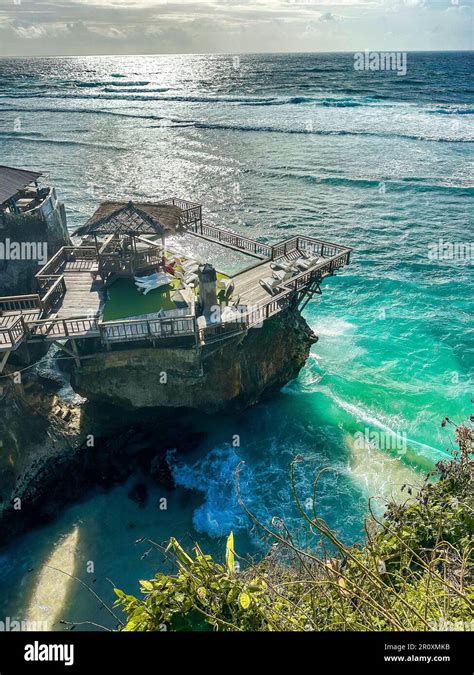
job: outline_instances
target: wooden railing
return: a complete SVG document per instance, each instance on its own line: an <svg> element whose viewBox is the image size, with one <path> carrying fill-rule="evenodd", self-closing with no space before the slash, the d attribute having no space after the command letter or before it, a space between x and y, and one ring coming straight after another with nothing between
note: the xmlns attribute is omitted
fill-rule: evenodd
<svg viewBox="0 0 474 675"><path fill-rule="evenodd" d="M19 311L35 309L41 309L41 302L39 294L31 294L27 295L0 297L0 312L9 311Z"/></svg>
<svg viewBox="0 0 474 675"><path fill-rule="evenodd" d="M100 337L104 344L118 342L126 342L140 340L152 340L169 337L190 336L195 335L195 316L163 318L150 320L131 320L102 322L96 317L79 317L71 319L43 319L29 322L28 326L31 339L42 338L54 340L68 338L87 338Z"/></svg>
<svg viewBox="0 0 474 675"><path fill-rule="evenodd" d="M177 206L182 212L180 216L179 223L180 227L185 228L190 225L200 225L202 222L202 206L197 203L191 202L178 198L169 198L158 202L160 204Z"/></svg>
<svg viewBox="0 0 474 675"><path fill-rule="evenodd" d="M287 255L292 252L298 250L298 237L293 237L293 238L272 246L271 258L274 259Z"/></svg>
<svg viewBox="0 0 474 675"><path fill-rule="evenodd" d="M46 294L41 300L44 314L48 314L52 309L64 296L66 292L66 286L65 281L63 276L59 276L52 284Z"/></svg>
<svg viewBox="0 0 474 675"><path fill-rule="evenodd" d="M95 337L99 335L99 326L97 317L80 317L69 319L43 319L29 322L28 327L31 338L41 338L58 339L70 337Z"/></svg>
<svg viewBox="0 0 474 675"><path fill-rule="evenodd" d="M155 248L150 248L149 250L137 252L123 257L113 253L105 253L100 255L100 264L99 269L103 278L111 274L133 274L142 268L159 264L162 262L162 254Z"/></svg>
<svg viewBox="0 0 474 675"><path fill-rule="evenodd" d="M164 318L149 320L134 320L105 322L100 325L100 332L102 340L106 343L115 342L124 342L140 340L152 340L170 337L192 336L196 334L195 316L190 315L183 317Z"/></svg>
<svg viewBox="0 0 474 675"><path fill-rule="evenodd" d="M343 252L350 252L351 249L349 249L340 245L325 241L319 240L311 237L301 236L297 236L297 244L298 250L315 256L318 255L327 258L333 257Z"/></svg>
<svg viewBox="0 0 474 675"><path fill-rule="evenodd" d="M217 242L240 250L245 253L265 259L275 259L286 256L298 251L304 252L311 255L329 258L335 256L344 251L351 251L345 247L325 241L305 236L295 236L285 241L272 245L266 244L225 229L202 223L193 228L192 232Z"/></svg>
<svg viewBox="0 0 474 675"><path fill-rule="evenodd" d="M66 247L61 247L56 253L41 269L36 275L35 279L40 279L44 277L55 275L62 271L66 260L66 256L65 251Z"/></svg>
<svg viewBox="0 0 474 675"><path fill-rule="evenodd" d="M81 260L95 260L97 257L97 253L95 247L91 246L81 246L77 247L71 246L63 246L56 253L43 267L34 277L38 280L48 277L57 275L63 271L67 262L73 262Z"/></svg>
<svg viewBox="0 0 474 675"><path fill-rule="evenodd" d="M194 228L194 233L215 241L223 245L230 246L248 254L263 258L270 258L272 253L272 248L271 246L243 236L231 231L211 225L201 223L199 226Z"/></svg>
<svg viewBox="0 0 474 675"><path fill-rule="evenodd" d="M81 260L97 260L97 252L94 246L80 246L78 247L64 247L65 257L65 262L73 262Z"/></svg>
<svg viewBox="0 0 474 675"><path fill-rule="evenodd" d="M27 329L23 317L20 316L13 324L8 327L0 328L0 347L6 348L11 347L13 350L23 339L27 333Z"/></svg>
<svg viewBox="0 0 474 675"><path fill-rule="evenodd" d="M53 285L56 281L58 279L62 277L62 275L50 275L46 276L36 277L36 281L40 296L44 296Z"/></svg>
<svg viewBox="0 0 474 675"><path fill-rule="evenodd" d="M42 300L44 294L48 295L49 291L54 288L63 287L65 293L65 284L57 281L62 277L61 273L68 262L74 262L82 260L93 260L97 258L95 247L83 247L61 247L57 252L35 276L35 278Z"/></svg>

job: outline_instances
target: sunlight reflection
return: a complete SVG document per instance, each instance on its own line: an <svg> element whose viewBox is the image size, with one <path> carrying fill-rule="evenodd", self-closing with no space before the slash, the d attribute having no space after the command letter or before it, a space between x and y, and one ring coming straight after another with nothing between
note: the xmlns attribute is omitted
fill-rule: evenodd
<svg viewBox="0 0 474 675"><path fill-rule="evenodd" d="M411 486L420 484L420 477L412 468L402 463L399 458L392 455L388 452L369 445L363 446L355 441L353 435L345 434L345 442L351 453L351 459L349 469L349 475L364 491L367 497L372 496L378 498L374 505L377 511L383 506L386 500L392 499L398 503L407 499L407 493L399 490L404 483Z"/></svg>
<svg viewBox="0 0 474 675"><path fill-rule="evenodd" d="M74 573L79 532L78 526L74 529L56 545L52 553L40 572L26 613L27 620L31 622L47 622L47 630L58 629L53 625L60 619L65 607L67 597L73 580L65 574L56 570L61 570L71 575Z"/></svg>

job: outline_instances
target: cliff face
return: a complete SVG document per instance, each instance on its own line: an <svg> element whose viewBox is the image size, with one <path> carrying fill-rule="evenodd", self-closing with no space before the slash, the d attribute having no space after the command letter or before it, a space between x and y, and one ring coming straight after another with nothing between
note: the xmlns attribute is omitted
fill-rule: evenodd
<svg viewBox="0 0 474 675"><path fill-rule="evenodd" d="M0 217L0 243L7 247L10 242L20 243L25 242L39 244L42 251L46 252L49 259L60 247L71 244L66 222L66 216L64 205L51 198L51 206L45 215L39 211L28 214ZM0 259L0 295L12 295L36 292L34 277L46 260Z"/></svg>
<svg viewBox="0 0 474 675"><path fill-rule="evenodd" d="M157 418L130 412L125 415L117 415L115 409L66 400L59 396L57 383L28 371L21 384L14 384L10 378L0 389L0 546L34 526L55 518L63 505L85 497L90 489L96 486L106 488L122 482L137 471L150 476L163 488L172 489L173 481L166 457L169 450L185 452L196 447L202 439L202 433L195 430L193 420L174 420L170 410L160 424L160 433L156 434Z"/></svg>
<svg viewBox="0 0 474 675"><path fill-rule="evenodd" d="M305 363L311 346L317 338L297 311L287 310L267 321L262 328L250 330L247 335L208 347L201 362L191 349L149 349L96 353L94 357L83 361L84 367L73 371L72 382L75 389L90 401L77 401L61 395L61 383L41 376L34 370L25 371L19 384L12 378L4 378L0 383L0 546L31 527L55 517L62 505L83 497L92 486L106 487L121 482L138 470L153 477L162 487L171 488L173 482L166 459L168 449L184 453L197 446L202 440L199 411L209 413L242 409L255 403L296 376ZM167 383L163 382L163 373L167 374ZM118 410L117 404L130 410Z"/></svg>
<svg viewBox="0 0 474 675"><path fill-rule="evenodd" d="M192 349L150 348L98 353L84 361L82 367L73 369L71 382L74 390L92 401L106 401L126 408L167 407L183 407L196 409L208 413L243 409L254 404L267 394L280 388L290 380L296 377L307 360L311 345L318 340L298 311L287 310L266 321L261 328L253 328L245 335L204 348L201 360Z"/></svg>

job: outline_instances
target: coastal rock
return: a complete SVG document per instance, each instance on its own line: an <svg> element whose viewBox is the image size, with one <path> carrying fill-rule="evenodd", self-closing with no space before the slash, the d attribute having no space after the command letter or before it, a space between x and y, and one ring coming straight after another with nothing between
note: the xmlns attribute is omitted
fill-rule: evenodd
<svg viewBox="0 0 474 675"><path fill-rule="evenodd" d="M307 360L311 346L317 338L297 310L288 309L265 321L261 328L253 328L237 337L205 347L201 355L193 349L160 347L91 353L81 366L73 369L71 382L75 391L92 401L109 403L131 409L146 408L191 408L207 413L242 410L256 403L270 393L278 390L297 375ZM163 383L163 372L167 376Z"/></svg>
<svg viewBox="0 0 474 675"><path fill-rule="evenodd" d="M55 201L54 206L47 216L41 213L14 215L0 215L0 248L8 251L12 242L17 243L39 244L44 252L50 259L61 246L71 245L70 237L67 229L65 209L62 203ZM6 259L2 256L0 260L0 295L5 296L9 295L35 293L37 290L34 277L46 260L30 259Z"/></svg>
<svg viewBox="0 0 474 675"><path fill-rule="evenodd" d="M185 452L196 447L203 439L202 433L194 431L192 422L179 424L172 411L167 411L167 425L161 424L157 415L148 418L137 413L117 414L114 408L69 403L58 396L58 383L28 371L17 386L8 378L0 396L0 529L0 547L13 537L56 517L64 505L84 498L92 488L108 488L123 482L136 472L145 475L153 474L153 479L167 489L171 484L171 473L166 458L169 450L177 448L178 452Z"/></svg>
<svg viewBox="0 0 474 675"><path fill-rule="evenodd" d="M56 517L64 505L84 498L91 489L105 489L125 481L132 475L150 476L165 489L174 489L174 481L167 459L170 450L182 454L196 448L203 440L203 433L198 431L201 412L234 411L251 405L297 376L317 338L297 311L286 310L257 328L223 343L208 346L196 364L196 350L159 348L96 353L91 359L83 360L84 368L72 370L72 380L75 390L87 396L78 403L74 399L63 399L60 390L64 383L40 374L35 370L26 370L18 384L11 378L4 378L0 396L0 507L0 546L19 534ZM135 486L129 496L143 504L147 498L142 489ZM160 374L164 371L168 374L168 384L158 384Z"/></svg>

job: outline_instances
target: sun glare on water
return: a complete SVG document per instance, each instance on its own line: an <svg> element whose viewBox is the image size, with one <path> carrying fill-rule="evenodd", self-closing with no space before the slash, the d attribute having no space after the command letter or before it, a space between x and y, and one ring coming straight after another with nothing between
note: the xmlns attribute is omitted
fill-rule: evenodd
<svg viewBox="0 0 474 675"><path fill-rule="evenodd" d="M74 527L72 531L58 543L42 568L40 572L25 614L28 622L43 625L45 629L52 630L57 629L56 622L61 618L61 614L66 606L66 602L73 580L69 575L74 574L79 532L78 527Z"/></svg>

